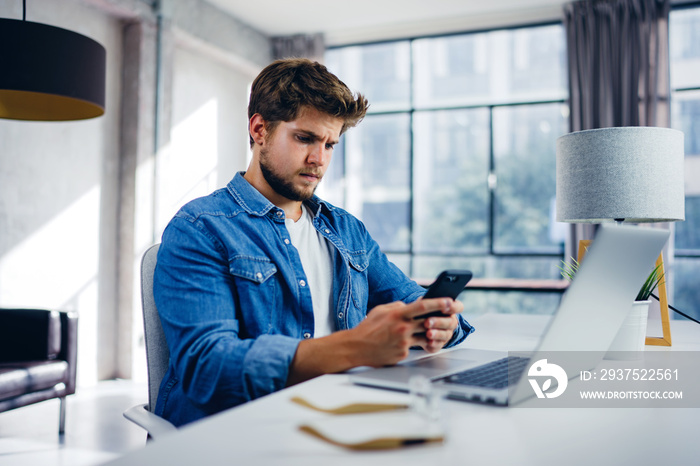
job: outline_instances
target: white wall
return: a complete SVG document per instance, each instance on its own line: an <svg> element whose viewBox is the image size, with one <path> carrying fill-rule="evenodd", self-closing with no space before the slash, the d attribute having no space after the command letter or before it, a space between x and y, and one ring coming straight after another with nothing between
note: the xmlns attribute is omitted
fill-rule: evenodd
<svg viewBox="0 0 700 466"><path fill-rule="evenodd" d="M225 184L235 171L245 169L247 88L254 75L270 60L268 38L198 0L165 0L173 17L165 17L164 91L160 98L164 127L157 158L153 147L155 79L154 14L145 2L129 0L33 0L27 3L27 19L76 31L101 43L107 50L107 83L106 114L99 118L73 122L31 122L0 119L0 307L39 307L76 311L79 315L78 385L92 384L101 377L130 377L145 380L138 268L140 254L160 233L174 211L188 199ZM142 48L124 45L126 24L146 22ZM21 1L0 1L0 17L21 19ZM136 66L139 83L121 81L125 70ZM124 358L134 358L124 371ZM196 34L207 30L206 41ZM171 40L175 30L179 40ZM130 126L125 121L138 122Z"/></svg>
<svg viewBox="0 0 700 466"><path fill-rule="evenodd" d="M101 43L107 50L107 77L106 114L100 118L74 122L37 122L0 120L0 307L43 307L79 312L79 380L84 381L94 379L96 372L94 355L98 309L110 306L114 290L110 289L113 272L102 263L102 257L114 252L115 232L116 162L118 158L118 135L121 51L121 27L118 21L82 4L74 4L71 9L57 8L56 0L34 0L27 3L27 20L58 26L81 33ZM21 2L1 2L0 17L21 19Z"/></svg>
<svg viewBox="0 0 700 466"><path fill-rule="evenodd" d="M172 115L170 142L159 162L158 178L159 188L159 209L158 226L161 231L177 210L187 201L205 195L218 188L225 186L235 173L246 168L246 151L248 146L247 129L247 102L249 86L255 76L209 58L181 44L175 50L173 78Z"/></svg>
<svg viewBox="0 0 700 466"><path fill-rule="evenodd" d="M226 185L237 171L246 170L246 154L248 149L247 106L249 87L260 68L237 64L205 49L195 39L178 34L179 38L175 46L172 66L171 125L169 140L159 152L155 171L156 209L155 242L159 241L163 231L172 217L186 202L209 193ZM146 375L145 356L140 305L136 302L134 307L133 332L134 336L133 379L139 380ZM142 235L136 234L140 241L139 248L144 249L150 245L147 227Z"/></svg>

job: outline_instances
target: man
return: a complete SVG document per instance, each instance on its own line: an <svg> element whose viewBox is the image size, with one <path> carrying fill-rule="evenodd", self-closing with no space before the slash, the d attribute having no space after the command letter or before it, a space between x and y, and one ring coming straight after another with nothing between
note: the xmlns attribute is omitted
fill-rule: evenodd
<svg viewBox="0 0 700 466"><path fill-rule="evenodd" d="M156 412L178 426L322 374L339 372L358 366L385 366L405 359L411 346L420 346L430 353L462 341L473 329L460 315L462 303L445 298L420 300L425 291L390 263L358 219L313 195L327 168L341 133L360 122L367 110L367 100L353 93L322 65L302 59L277 60L262 71L252 85L249 107L249 133L253 156L247 172L237 174L227 187L183 206L164 231L154 278L154 295L170 350L170 366L160 388ZM440 310L443 316L414 319L424 314Z"/></svg>

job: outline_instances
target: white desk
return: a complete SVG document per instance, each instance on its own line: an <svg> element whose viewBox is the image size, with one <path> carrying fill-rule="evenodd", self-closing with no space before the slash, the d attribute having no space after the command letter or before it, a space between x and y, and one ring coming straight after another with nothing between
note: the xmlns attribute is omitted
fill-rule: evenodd
<svg viewBox="0 0 700 466"><path fill-rule="evenodd" d="M254 401L185 427L174 434L109 463L114 466L123 465L308 465L332 466L349 464L358 465L525 465L540 466L550 464L583 465L623 465L700 464L700 444L697 432L700 425L700 409L567 408L563 409L524 409L495 407L447 400L443 401L443 419L448 435L446 443L408 447L398 450L367 452L354 452L328 444L298 431L299 424L315 421L329 416L296 405L288 400L295 394L328 405L340 405L350 400L407 402L407 394L355 386L349 383L347 375L327 375ZM545 317L488 314L472 321L478 330L461 346L492 349L531 349L547 321ZM672 321L673 348L647 347L648 351L700 350L700 326L693 323Z"/></svg>

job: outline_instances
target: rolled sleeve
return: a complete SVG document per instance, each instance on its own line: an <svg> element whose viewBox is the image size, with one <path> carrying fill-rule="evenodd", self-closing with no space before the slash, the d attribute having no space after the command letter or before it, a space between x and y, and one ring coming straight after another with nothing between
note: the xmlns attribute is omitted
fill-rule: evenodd
<svg viewBox="0 0 700 466"><path fill-rule="evenodd" d="M300 340L291 336L278 334L251 335L240 315L237 303L239 293L230 277L227 252L215 238L187 218L175 218L164 232L154 278L154 295L170 352L170 368L163 386L172 386L164 412L174 411L172 418L191 420L232 407L278 390L285 386L290 366ZM189 414L181 411L192 410Z"/></svg>
<svg viewBox="0 0 700 466"><path fill-rule="evenodd" d="M281 335L264 335L257 338L255 342L243 357L241 382L250 400L279 390L285 387L290 367L300 341L294 338Z"/></svg>
<svg viewBox="0 0 700 466"><path fill-rule="evenodd" d="M463 342L469 335L475 331L475 327L468 323L466 319L461 315L457 316L459 323L458 327L455 330L451 339L445 346L445 348L453 347Z"/></svg>

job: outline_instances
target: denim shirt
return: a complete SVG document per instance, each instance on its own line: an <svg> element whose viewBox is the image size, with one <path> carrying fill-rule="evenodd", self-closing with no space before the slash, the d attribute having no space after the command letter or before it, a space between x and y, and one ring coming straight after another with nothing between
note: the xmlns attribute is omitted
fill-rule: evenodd
<svg viewBox="0 0 700 466"><path fill-rule="evenodd" d="M187 204L175 215L163 233L154 278L154 296L170 351L169 368L161 384L155 412L178 426L284 388L297 346L302 339L313 338L314 320L311 295L299 256L286 229L284 212L272 204L238 173L226 187ZM345 211L314 197L305 203L313 213L313 226L332 244L333 284L333 308L336 330L350 329L358 325L373 307L395 301L412 302L422 296L425 290L409 278L387 259L360 221ZM459 325L449 345L461 343L474 329L459 315Z"/></svg>

